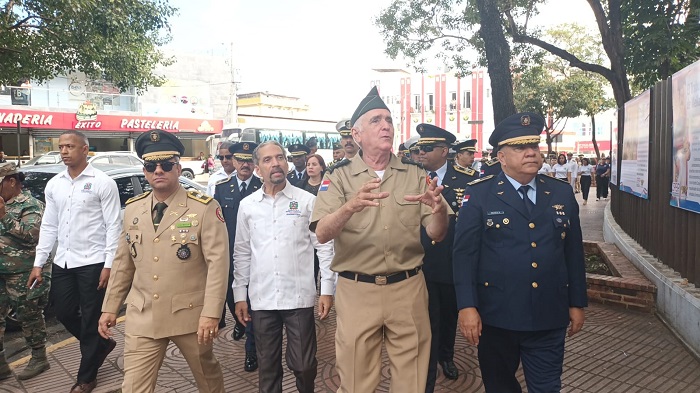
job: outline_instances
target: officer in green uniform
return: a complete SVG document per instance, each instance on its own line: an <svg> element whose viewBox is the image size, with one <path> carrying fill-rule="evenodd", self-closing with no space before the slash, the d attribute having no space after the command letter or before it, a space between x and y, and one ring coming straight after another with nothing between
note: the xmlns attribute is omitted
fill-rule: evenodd
<svg viewBox="0 0 700 393"><path fill-rule="evenodd" d="M14 307L28 345L32 350L32 356L26 368L16 375L19 380L29 379L49 369L50 365L46 357L45 345L46 339L46 330L43 310L48 300L51 263L45 264L44 281L40 284L28 285L29 274L32 270L44 208L44 204L35 198L27 191L22 190L23 173L18 172L14 163L2 163L0 167L0 317L0 380L11 376L11 371L6 361L2 342L5 330L5 318Z"/></svg>

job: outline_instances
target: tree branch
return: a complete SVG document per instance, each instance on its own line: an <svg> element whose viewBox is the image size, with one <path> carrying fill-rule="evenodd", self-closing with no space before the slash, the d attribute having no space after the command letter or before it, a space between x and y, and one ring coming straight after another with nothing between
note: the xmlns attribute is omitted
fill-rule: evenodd
<svg viewBox="0 0 700 393"><path fill-rule="evenodd" d="M596 64L585 62L581 60L571 53L554 45L537 38L519 32L514 19L509 11L506 11L505 14L509 22L506 28L512 37L514 42L530 44L539 47L544 50L569 62L569 65L584 70L600 74L611 82L615 79L615 75L611 69Z"/></svg>

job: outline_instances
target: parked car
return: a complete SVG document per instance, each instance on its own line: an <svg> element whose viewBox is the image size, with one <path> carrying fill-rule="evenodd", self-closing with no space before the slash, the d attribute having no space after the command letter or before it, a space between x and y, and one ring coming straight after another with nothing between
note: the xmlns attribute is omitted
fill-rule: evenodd
<svg viewBox="0 0 700 393"><path fill-rule="evenodd" d="M135 152L125 151L114 151L110 152L91 153L88 157L88 162L92 164L113 164L133 166L141 167L143 165L143 161L137 156Z"/></svg>
<svg viewBox="0 0 700 393"><path fill-rule="evenodd" d="M62 163L62 160L60 154L45 154L43 155L36 156L28 161L22 164L22 166L44 165L51 164L57 164Z"/></svg>
<svg viewBox="0 0 700 393"><path fill-rule="evenodd" d="M122 210L122 215L128 199L152 189L146 180L142 170L140 167L121 165L106 165L97 163L94 167L104 172L112 178L117 184ZM67 167L62 164L30 166L19 168L25 175L24 188L29 191L32 195L43 202L45 202L44 190L48 181ZM198 191L205 194L207 188L191 180L181 176L179 179L180 183L185 189ZM17 331L20 327L15 314L12 310L6 320L8 329ZM50 304L47 308L51 308Z"/></svg>

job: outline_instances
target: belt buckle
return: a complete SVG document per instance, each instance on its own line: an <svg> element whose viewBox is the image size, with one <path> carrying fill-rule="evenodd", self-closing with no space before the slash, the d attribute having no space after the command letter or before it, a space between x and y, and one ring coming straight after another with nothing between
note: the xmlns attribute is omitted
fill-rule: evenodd
<svg viewBox="0 0 700 393"><path fill-rule="evenodd" d="M387 283L387 276L375 276L375 284L378 285L386 285Z"/></svg>

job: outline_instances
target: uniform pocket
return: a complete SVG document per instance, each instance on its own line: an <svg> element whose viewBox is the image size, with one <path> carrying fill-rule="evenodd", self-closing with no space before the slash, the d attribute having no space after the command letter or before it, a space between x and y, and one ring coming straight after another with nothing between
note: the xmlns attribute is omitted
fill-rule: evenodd
<svg viewBox="0 0 700 393"><path fill-rule="evenodd" d="M194 292L174 295L172 299L172 313L185 309L189 309L191 310L203 306L204 299L205 295L205 291Z"/></svg>
<svg viewBox="0 0 700 393"><path fill-rule="evenodd" d="M145 298L141 293L136 290L132 288L127 297L125 302L128 306L132 306L136 308L140 313L143 309L145 304Z"/></svg>
<svg viewBox="0 0 700 393"><path fill-rule="evenodd" d="M405 194L394 194L395 201L398 206L398 215L399 219L403 225L409 228L413 228L419 226L421 221L421 209L420 202L416 201L407 201L404 199L405 195L415 195L411 193Z"/></svg>

